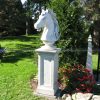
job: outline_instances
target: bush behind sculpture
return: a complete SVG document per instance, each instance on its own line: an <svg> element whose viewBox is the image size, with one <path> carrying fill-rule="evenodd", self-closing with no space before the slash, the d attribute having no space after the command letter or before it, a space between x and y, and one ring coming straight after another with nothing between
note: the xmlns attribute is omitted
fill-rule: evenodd
<svg viewBox="0 0 100 100"><path fill-rule="evenodd" d="M50 7L54 10L57 15L58 20L60 29L61 37L58 43L57 44L61 49L62 47L62 51L60 55L60 59L61 65L63 64L70 63L70 64L75 62L75 63L77 62L83 64L85 64L86 57L87 41L88 33L87 29L88 31L88 26L86 22L82 17L84 13L82 6L80 4L79 0L75 0L74 2L69 2L69 0L52 0L50 4L52 4L48 7Z"/></svg>

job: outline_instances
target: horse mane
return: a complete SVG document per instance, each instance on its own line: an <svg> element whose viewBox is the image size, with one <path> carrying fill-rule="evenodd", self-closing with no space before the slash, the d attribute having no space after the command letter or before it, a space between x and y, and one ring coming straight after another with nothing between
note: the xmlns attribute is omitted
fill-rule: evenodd
<svg viewBox="0 0 100 100"><path fill-rule="evenodd" d="M59 39L60 35L59 37L59 27L56 15L53 11L54 10L48 9L48 12L51 16L53 20L54 24L54 33L57 39Z"/></svg>

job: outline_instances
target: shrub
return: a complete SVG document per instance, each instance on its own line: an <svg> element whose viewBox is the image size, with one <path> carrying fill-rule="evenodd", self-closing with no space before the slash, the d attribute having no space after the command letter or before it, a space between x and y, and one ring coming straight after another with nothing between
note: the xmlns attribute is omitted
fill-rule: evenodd
<svg viewBox="0 0 100 100"><path fill-rule="evenodd" d="M25 12L23 8L22 7L20 0L0 0L0 36L5 36L14 35L12 36L17 35L21 35L25 33L25 26L26 28L25 23L25 17L26 19L24 12Z"/></svg>
<svg viewBox="0 0 100 100"><path fill-rule="evenodd" d="M73 65L75 66L70 66L66 67L68 66L60 67L58 72L59 76L58 81L60 88L66 93L81 92L92 92L93 90L93 86L95 85L95 81L93 76L90 72L90 70L86 68L81 65Z"/></svg>
<svg viewBox="0 0 100 100"><path fill-rule="evenodd" d="M58 47L62 48L62 50L60 56L60 61L61 63L59 64L63 65L67 63L71 63L75 62L75 63L77 62L82 64L85 65L86 63L85 64L86 56L87 52L85 50L83 53L83 49L87 50L87 43L88 31L87 33L88 26L86 22L82 17L84 15L84 11L82 6L81 6L79 1L81 0L73 0L75 1L71 0L74 2L70 2L70 0L51 0L50 6L54 11L57 15L58 20L59 24L60 31L61 35L60 39L57 44L58 46Z"/></svg>

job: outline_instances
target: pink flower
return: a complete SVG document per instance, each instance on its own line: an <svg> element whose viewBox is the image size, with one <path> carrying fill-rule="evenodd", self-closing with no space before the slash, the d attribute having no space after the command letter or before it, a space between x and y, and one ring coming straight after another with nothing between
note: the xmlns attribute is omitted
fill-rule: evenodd
<svg viewBox="0 0 100 100"><path fill-rule="evenodd" d="M90 73L91 72L89 68L85 68L84 71Z"/></svg>
<svg viewBox="0 0 100 100"><path fill-rule="evenodd" d="M91 92L94 84L95 84L95 81L93 75L91 74L89 69L87 68L85 68L81 65L75 65L73 66L71 68L71 66L67 68L68 67L64 67L59 70L61 70L59 74L60 76L60 84L59 84L62 89L64 89L64 87L66 88L73 89L69 91L71 91L74 92L72 91L85 92Z"/></svg>
<svg viewBox="0 0 100 100"><path fill-rule="evenodd" d="M87 88L87 92L91 92L92 88Z"/></svg>
<svg viewBox="0 0 100 100"><path fill-rule="evenodd" d="M88 76L83 76L83 80L88 80Z"/></svg>
<svg viewBox="0 0 100 100"><path fill-rule="evenodd" d="M77 80L81 81L85 80L82 78L77 78Z"/></svg>

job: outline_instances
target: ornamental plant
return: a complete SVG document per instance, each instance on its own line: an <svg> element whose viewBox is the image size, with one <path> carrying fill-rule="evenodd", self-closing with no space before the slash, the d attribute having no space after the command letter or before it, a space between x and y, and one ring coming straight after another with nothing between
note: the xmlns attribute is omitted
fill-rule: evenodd
<svg viewBox="0 0 100 100"><path fill-rule="evenodd" d="M64 92L62 93L68 93L72 94L74 92L79 92L88 93L93 91L93 86L95 85L95 81L93 76L90 71L90 70L81 65L75 65L71 66L68 66L60 67L58 71L59 78L58 79L59 88Z"/></svg>

